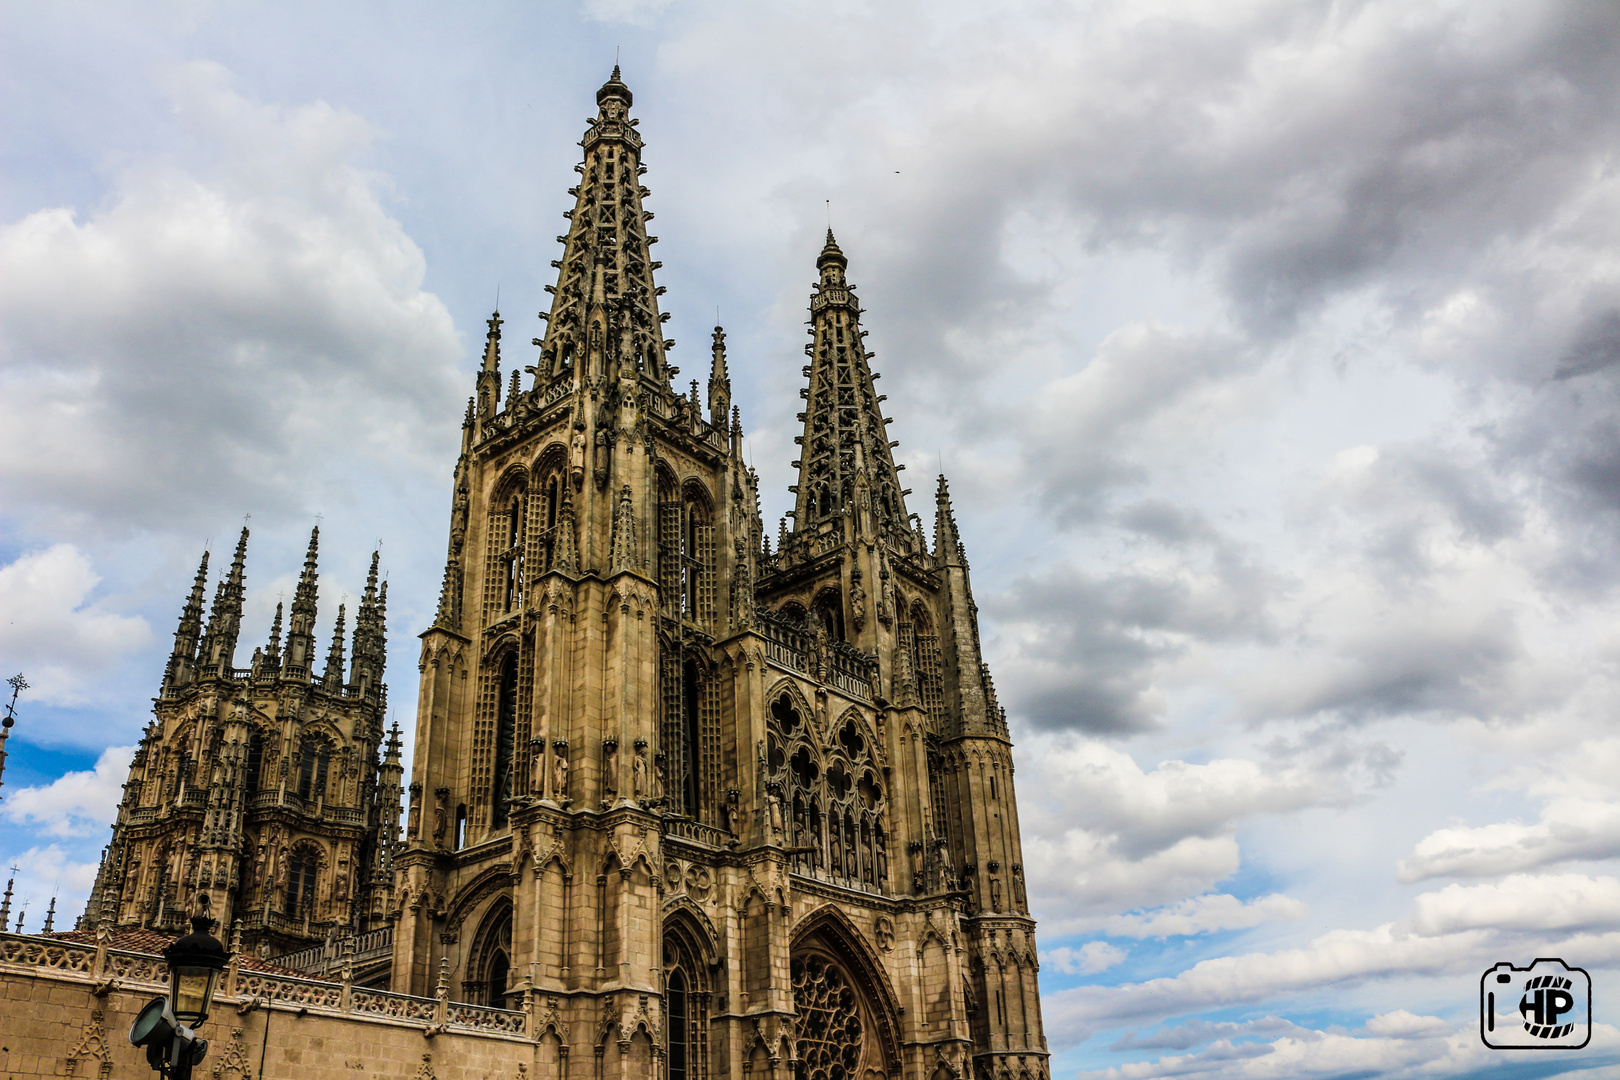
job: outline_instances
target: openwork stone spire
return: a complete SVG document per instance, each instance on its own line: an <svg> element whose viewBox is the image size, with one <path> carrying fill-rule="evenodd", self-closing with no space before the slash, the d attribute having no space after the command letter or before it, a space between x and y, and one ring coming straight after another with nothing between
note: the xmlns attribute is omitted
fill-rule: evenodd
<svg viewBox="0 0 1620 1080"><path fill-rule="evenodd" d="M570 189L577 202L565 215L570 221L569 231L557 239L565 245L556 286L546 286L554 298L550 313L542 313L548 324L536 373L543 383L568 373L582 378L635 373L667 385L671 373L664 356L674 343L663 338L657 297L663 290L655 285L652 274L661 264L650 258L650 248L658 239L648 235L644 224L654 216L641 205L650 192L640 184L642 140L628 114L634 97L616 69L597 94L598 109L580 143L584 150L580 184Z"/></svg>
<svg viewBox="0 0 1620 1080"><path fill-rule="evenodd" d="M804 424L801 459L793 463L799 471L794 531L806 529L853 506L870 505L874 526L903 528L907 519L901 487L880 405L884 398L876 393L859 322L860 304L845 276L847 261L829 229L817 266L821 276L810 301L812 342L805 348L812 361L804 369L809 381L808 408L798 416Z"/></svg>

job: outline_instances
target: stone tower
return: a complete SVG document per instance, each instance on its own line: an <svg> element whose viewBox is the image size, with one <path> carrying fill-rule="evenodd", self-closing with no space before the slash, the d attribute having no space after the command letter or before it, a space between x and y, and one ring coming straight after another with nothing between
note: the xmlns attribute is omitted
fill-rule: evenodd
<svg viewBox="0 0 1620 1080"><path fill-rule="evenodd" d="M981 657L967 563L941 477L932 545L907 509L842 253L829 232L813 296L795 522L773 552L760 523L755 475L744 464L723 331L714 331L705 402L696 379L682 392L662 334L640 136L628 114L633 96L615 68L581 143L585 155L535 363L502 376L500 313L492 316L453 476L448 553L436 619L424 635L407 841L397 857L393 990L426 995L445 979L452 999L529 1010L541 1077L840 1078L1046 1077L1032 922L1026 908L1006 724Z"/></svg>
<svg viewBox="0 0 1620 1080"><path fill-rule="evenodd" d="M234 667L242 614L248 529L243 529L230 570L221 580L204 624L207 552L184 607L152 720L141 739L81 926L137 926L184 932L188 900L201 890L227 927L240 920L245 946L280 953L323 941L329 932L349 933L387 925L400 811L402 769L398 731L384 734L387 582L379 585L376 553L355 620L347 675L345 671L345 609L340 606L324 669L316 670L317 530L313 531L283 642L283 611L279 603L267 646L254 650L249 668Z"/></svg>

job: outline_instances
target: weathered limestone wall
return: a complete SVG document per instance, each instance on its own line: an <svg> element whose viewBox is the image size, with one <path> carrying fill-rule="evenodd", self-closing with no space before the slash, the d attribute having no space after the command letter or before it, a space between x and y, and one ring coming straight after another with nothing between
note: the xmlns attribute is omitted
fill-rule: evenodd
<svg viewBox="0 0 1620 1080"><path fill-rule="evenodd" d="M209 1042L208 1056L194 1074L198 1079L259 1080L261 1059L266 1080L561 1080L554 1052L540 1072L541 1049L523 1033L523 1014L380 993L340 983L323 983L240 971L216 995L213 1014L198 1033ZM131 1080L157 1076L127 1037L130 1024L148 1000L167 991L160 958L11 934L0 934L0 1078L61 1077Z"/></svg>

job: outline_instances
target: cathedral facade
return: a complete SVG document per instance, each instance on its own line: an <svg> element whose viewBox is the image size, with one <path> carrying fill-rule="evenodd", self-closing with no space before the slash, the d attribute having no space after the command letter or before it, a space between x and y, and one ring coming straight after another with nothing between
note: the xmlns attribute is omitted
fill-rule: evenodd
<svg viewBox="0 0 1620 1080"><path fill-rule="evenodd" d="M283 607L278 604L267 642L253 650L249 667L235 667L242 621L248 530L244 527L230 567L206 612L207 552L183 609L152 719L137 749L81 928L147 928L184 934L193 897L206 892L225 926L240 930L243 947L257 954L293 952L329 939L386 927L393 886L393 855L399 839L402 771L398 731L384 732L387 582L379 586L376 554L355 618L348 665L345 661L345 606L340 606L324 666L319 668L316 622L318 528L313 532L283 638Z"/></svg>
<svg viewBox="0 0 1620 1080"><path fill-rule="evenodd" d="M791 1075L813 1080L1046 1077L1033 922L1027 908L1007 724L981 653L970 575L943 476L936 487L932 535L909 510L844 254L828 232L811 298L795 506L774 545L761 524L756 476L745 464L722 329L714 330L706 388L679 389L662 325L633 96L615 68L581 143L584 152L537 359L502 374L502 317L492 317L453 475L448 549L436 619L422 636L415 752L404 841L392 859L393 990L425 996L447 980L452 999L529 1011L539 1076L699 1078ZM361 691L275 677L265 687L353 711L363 750L382 737ZM217 725L262 708L231 696L207 690ZM155 742L143 747L135 772L146 784L170 782ZM352 883L360 927L376 917L376 878ZM118 899L131 914L151 905L148 885ZM276 906L255 892L238 905L268 918ZM349 843L351 872L369 867L359 835ZM224 745L243 745L249 728L238 721ZM278 743L282 762L298 750L290 733Z"/></svg>

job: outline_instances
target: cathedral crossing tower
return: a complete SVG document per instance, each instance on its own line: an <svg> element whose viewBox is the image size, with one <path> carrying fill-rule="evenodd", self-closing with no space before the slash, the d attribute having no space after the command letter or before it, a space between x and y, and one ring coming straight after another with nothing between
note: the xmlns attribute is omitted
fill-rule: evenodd
<svg viewBox="0 0 1620 1080"><path fill-rule="evenodd" d="M1005 717L981 654L967 560L941 476L932 539L908 508L844 255L830 232L816 264L794 508L774 550L760 519L756 476L744 463L724 331L712 333L705 401L696 378L681 389L664 330L632 94L615 67L582 140L583 159L536 355L503 373L503 316L492 314L452 477L448 549L436 617L423 635L416 741L405 842L395 857L393 990L428 995L446 978L451 999L523 1011L538 1048L537 1077L834 1080L1045 1079L1047 1067Z"/></svg>

